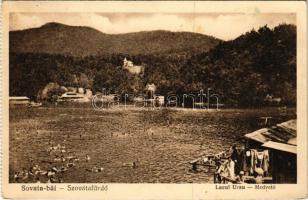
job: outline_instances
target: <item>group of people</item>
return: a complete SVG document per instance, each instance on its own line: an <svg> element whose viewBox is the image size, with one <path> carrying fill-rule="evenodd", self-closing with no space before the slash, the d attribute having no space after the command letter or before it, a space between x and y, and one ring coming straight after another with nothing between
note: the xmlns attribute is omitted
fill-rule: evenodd
<svg viewBox="0 0 308 200"><path fill-rule="evenodd" d="M13 178L15 183L62 183L64 175L68 170L74 169L77 163L81 161L89 162L91 158L87 153L84 159L79 159L75 153L70 151L63 145L58 144L58 145L51 144L50 140L47 145L51 145L46 148L46 156L44 160L40 160L41 166L32 159L29 160L29 167L26 167L19 171L14 172ZM97 172L101 172L104 168L95 166L91 169L87 169L87 171Z"/></svg>
<svg viewBox="0 0 308 200"><path fill-rule="evenodd" d="M238 149L235 144L231 148L231 152L228 157L228 159L223 162L218 162L217 170L215 174L215 179L219 182L229 182L240 183L249 182L259 184L263 183L263 177L268 174L269 164L269 157L268 150L259 151L255 150L250 150ZM253 176L253 178L250 177Z"/></svg>
<svg viewBox="0 0 308 200"><path fill-rule="evenodd" d="M241 171L242 162L243 160L242 159L241 152L237 149L236 145L233 145L231 148L231 153L227 160L223 161L225 162L220 161L216 163L218 163L217 170L215 174L215 179L219 181L217 182L225 182L227 177L229 181L235 181L244 182L244 173L245 172Z"/></svg>

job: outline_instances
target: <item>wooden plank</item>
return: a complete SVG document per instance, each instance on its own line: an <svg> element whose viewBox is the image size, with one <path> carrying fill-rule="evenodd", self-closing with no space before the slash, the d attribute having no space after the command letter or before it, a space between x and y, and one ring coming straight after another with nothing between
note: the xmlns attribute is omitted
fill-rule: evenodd
<svg viewBox="0 0 308 200"><path fill-rule="evenodd" d="M215 167L217 166L212 164L206 163L200 163L191 161L191 162L188 163L192 165L197 165L209 167Z"/></svg>
<svg viewBox="0 0 308 200"><path fill-rule="evenodd" d="M200 158L198 158L194 160L189 162L191 164L196 163L202 159Z"/></svg>
<svg viewBox="0 0 308 200"><path fill-rule="evenodd" d="M232 182L233 183L238 183L240 182L227 176L221 175L219 176L227 180L228 181ZM253 180L256 178L253 176L243 176L244 180ZM263 177L263 179L262 177L263 181L272 181L272 177Z"/></svg>
<svg viewBox="0 0 308 200"><path fill-rule="evenodd" d="M226 176L222 175L219 176L227 180L228 181L232 182L233 183L238 183L238 181L236 181L236 180Z"/></svg>
<svg viewBox="0 0 308 200"><path fill-rule="evenodd" d="M243 176L244 179L255 179L255 177L253 176ZM261 179L269 181L272 180L272 177L264 177Z"/></svg>

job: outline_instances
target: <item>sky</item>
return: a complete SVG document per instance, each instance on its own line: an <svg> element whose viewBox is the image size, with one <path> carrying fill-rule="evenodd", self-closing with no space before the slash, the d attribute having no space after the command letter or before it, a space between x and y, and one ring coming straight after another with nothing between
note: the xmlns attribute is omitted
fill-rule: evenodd
<svg viewBox="0 0 308 200"><path fill-rule="evenodd" d="M19 30L37 27L39 27L49 22L56 22L74 26L86 26L94 28L102 32L112 34L157 30L181 31L194 32L213 36L220 39L227 40L233 39L248 31L252 30L253 28L257 30L260 27L266 25L271 28L283 23L292 24L296 24L296 15L288 13L262 14L248 14L234 13L196 14L192 13L182 14L172 13L168 14L156 13L11 13L9 26L10 30Z"/></svg>

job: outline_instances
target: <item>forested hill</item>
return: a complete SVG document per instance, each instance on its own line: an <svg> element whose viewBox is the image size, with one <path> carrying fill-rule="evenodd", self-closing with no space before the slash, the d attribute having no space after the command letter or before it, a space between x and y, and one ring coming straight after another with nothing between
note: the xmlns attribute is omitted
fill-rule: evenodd
<svg viewBox="0 0 308 200"><path fill-rule="evenodd" d="M272 94L276 97L281 97L284 102L288 104L294 104L296 101L296 27L293 25L286 25L285 24L276 27L272 30L265 26L256 31L254 30L242 35L234 40L221 43L209 52L197 55L188 60L186 71L190 72L188 77L184 79L191 81L194 85L197 82L213 88L224 97L223 101L242 105L259 104L263 101L264 97L268 94Z"/></svg>
<svg viewBox="0 0 308 200"><path fill-rule="evenodd" d="M171 53L155 53L155 50L135 53L117 51L89 56L73 56L66 54L47 52L37 50L30 53L26 50L14 49L16 42L10 41L11 52L10 57L10 95L23 95L35 98L39 90L50 82L55 82L60 85L88 87L96 91L106 88L111 92L128 92L136 94L144 92L146 83L154 83L157 87L157 93L162 95L192 93L209 88L220 96L221 103L227 104L231 106L257 106L263 104L264 97L268 94L282 98L283 104L294 105L296 101L296 26L284 24L271 29L266 26L248 32L231 41L221 41L214 47L209 50L205 48L187 51L183 55L183 51L177 48L172 52L172 44L166 43ZM122 61L125 56L136 64L144 66L144 73L137 75L132 75L122 67Z"/></svg>
<svg viewBox="0 0 308 200"><path fill-rule="evenodd" d="M206 51L217 45L220 41L220 40L210 36L189 32L152 31L147 31L123 34L106 34L92 28L86 27L70 26L57 23L48 23L41 27L18 31L14 31L10 32L10 51L16 53L40 53L66 55L74 56L78 57L93 56L109 54L125 54L134 55L145 54L149 55L160 54L189 54L193 52Z"/></svg>

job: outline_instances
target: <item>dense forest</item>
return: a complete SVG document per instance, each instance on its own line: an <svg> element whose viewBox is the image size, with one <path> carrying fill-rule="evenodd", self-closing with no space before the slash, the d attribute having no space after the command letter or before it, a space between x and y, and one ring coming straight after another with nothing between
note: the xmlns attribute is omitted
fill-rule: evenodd
<svg viewBox="0 0 308 200"><path fill-rule="evenodd" d="M119 94L128 93L139 94L145 92L146 84L153 83L158 87L156 92L162 95L175 94L180 96L186 93L196 93L202 89L206 91L208 87L215 93L219 95L221 103L231 106L259 106L264 104L264 98L268 93L276 97L280 97L284 105L295 105L296 101L296 26L283 24L271 29L266 26L246 33L231 41L223 41L213 38L192 34L184 33L187 38L178 40L171 45L167 42L161 42L158 46L152 45L149 51L136 45L137 50L130 51L131 46L127 49L109 52L96 50L92 55L87 55L78 50L76 54L62 52L56 53L49 51L38 51L39 47L28 47L23 49L17 39L26 43L20 35L10 42L10 96L16 96L21 95L36 99L39 91L51 82L66 86L91 88L95 93L105 88L110 92ZM144 72L137 75L132 74L122 67L124 57L144 67ZM209 45L195 47L198 37ZM164 32L156 32L160 41L166 36ZM190 38L195 38L192 43L182 42ZM150 42L146 43L150 45L155 43L152 37ZM172 34L172 40L176 41L176 34ZM42 49L46 48L40 43ZM180 38L185 37L181 33ZM143 41L148 37L144 36ZM14 36L10 35L10 39Z"/></svg>

